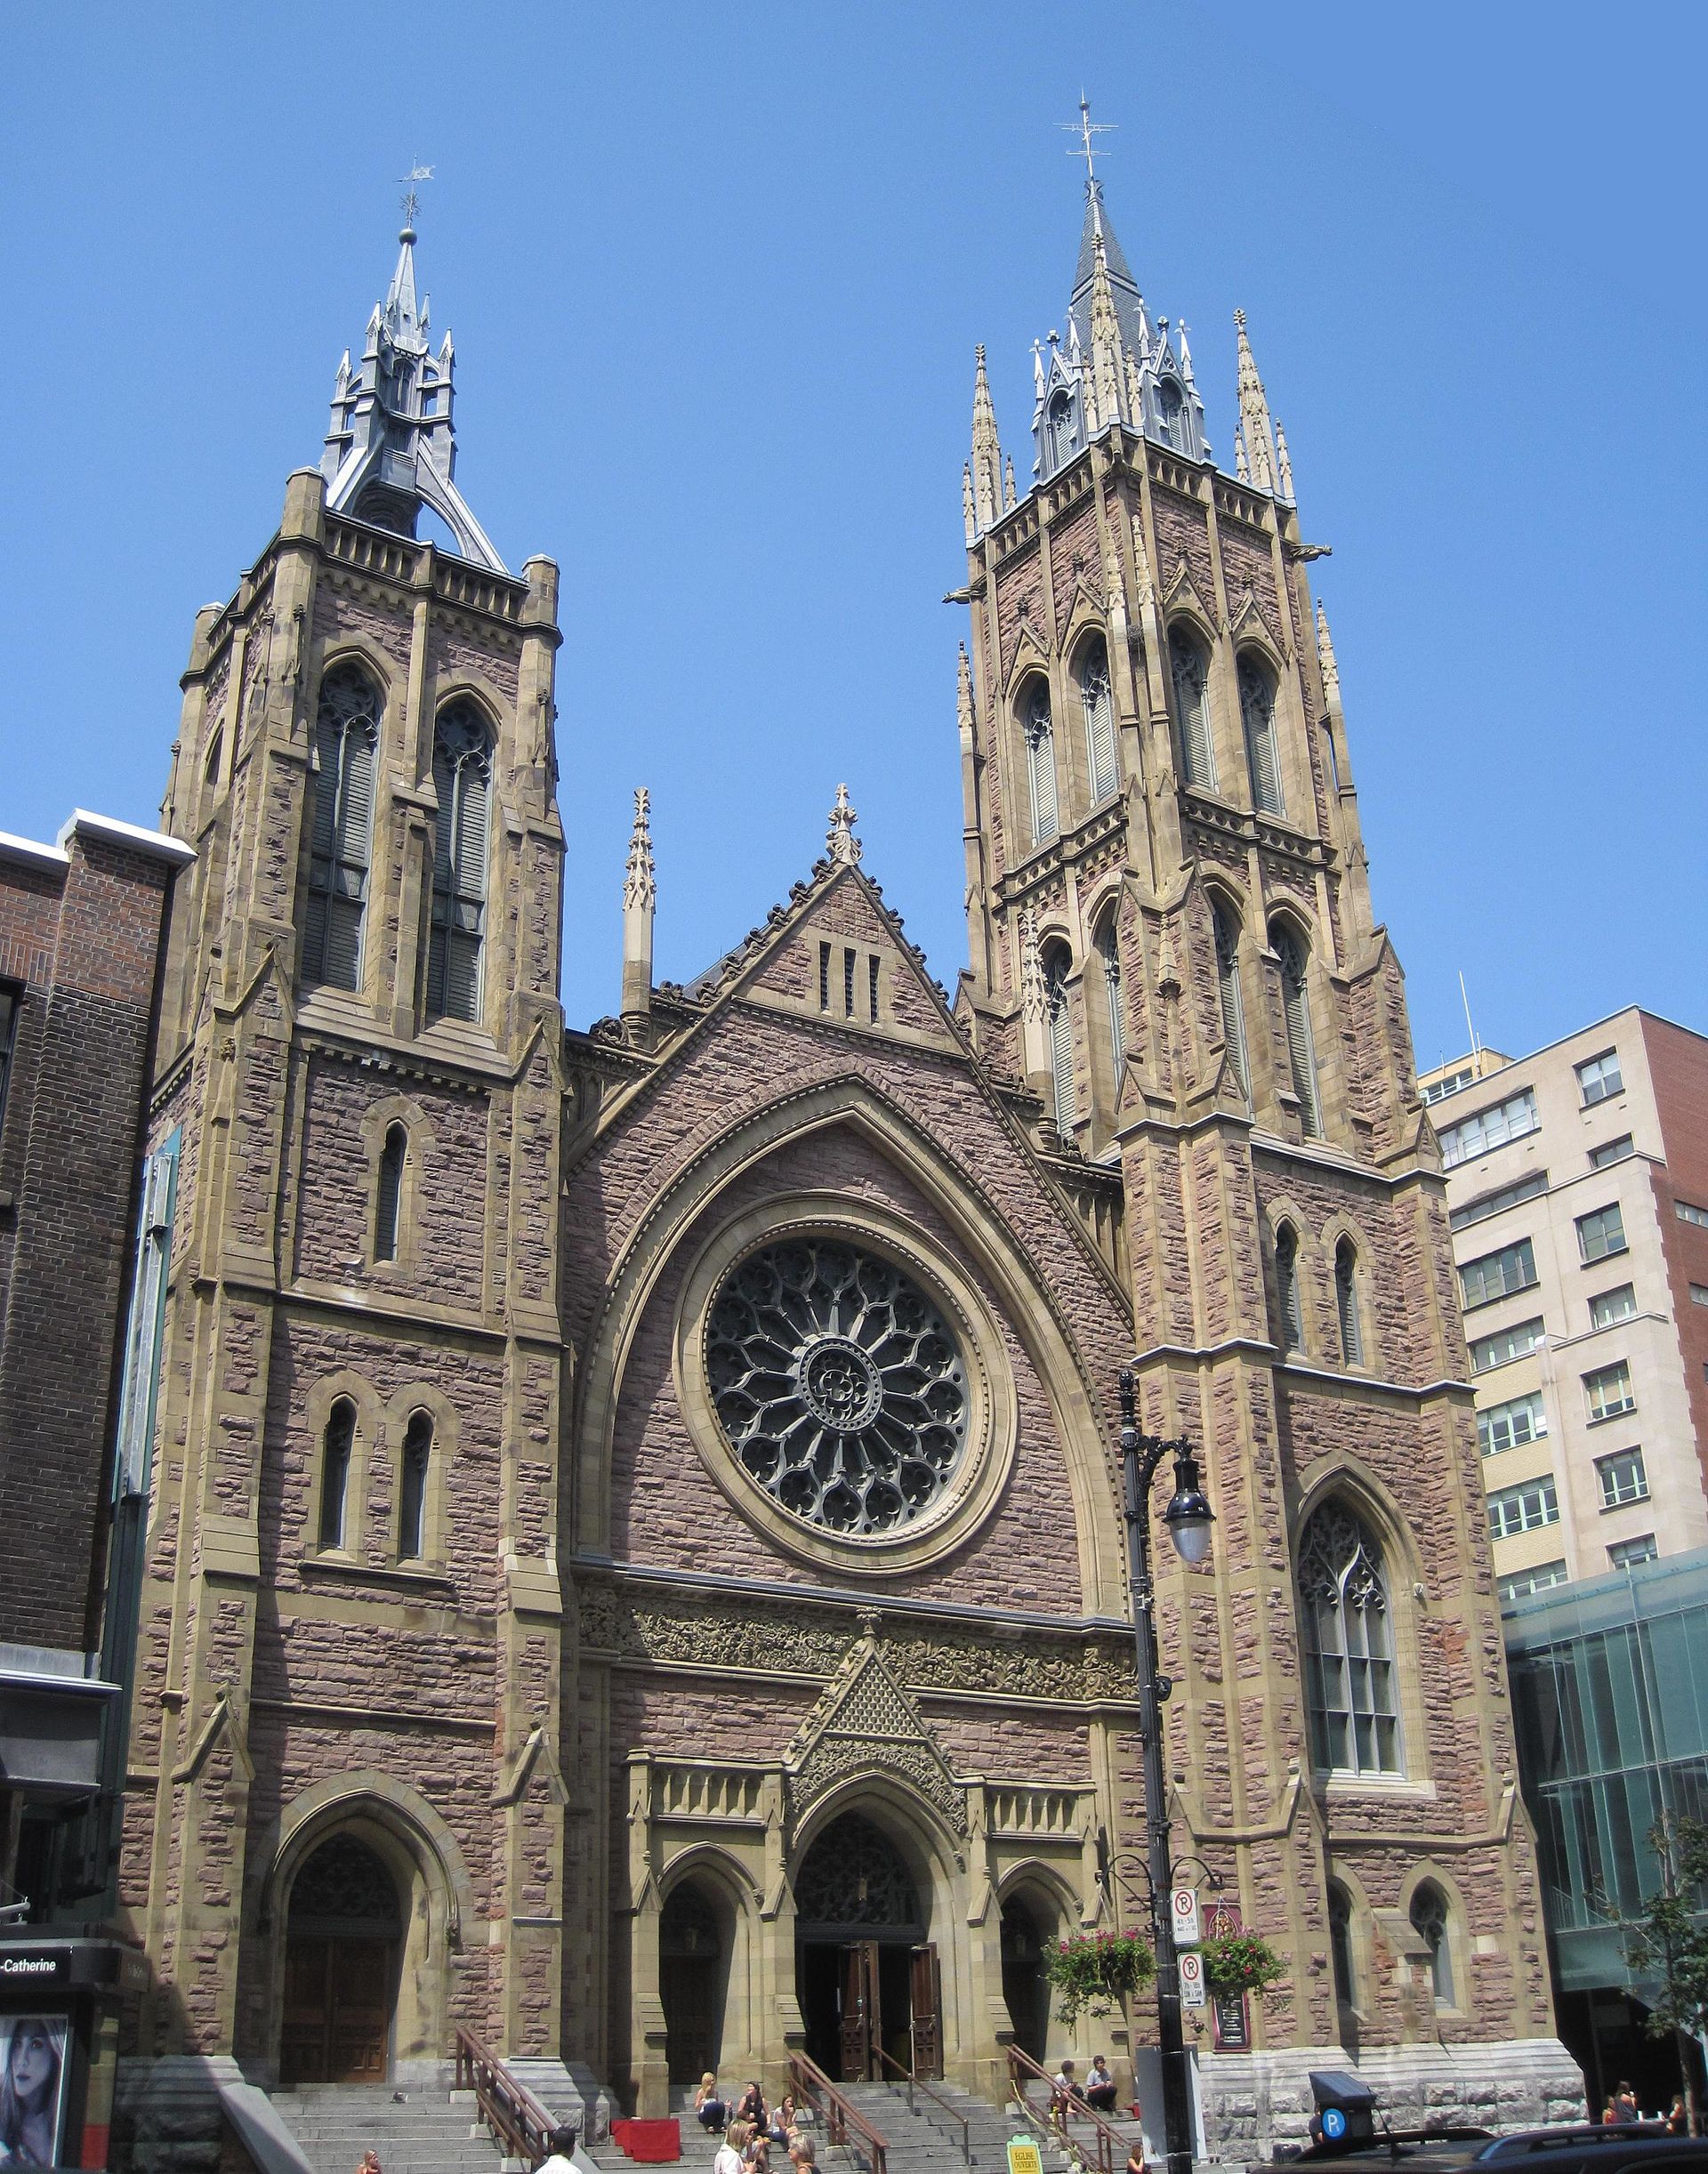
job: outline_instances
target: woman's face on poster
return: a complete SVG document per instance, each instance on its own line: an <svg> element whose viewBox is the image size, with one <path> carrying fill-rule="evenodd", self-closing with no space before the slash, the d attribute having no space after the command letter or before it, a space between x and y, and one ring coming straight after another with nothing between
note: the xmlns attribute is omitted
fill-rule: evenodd
<svg viewBox="0 0 1708 2174"><path fill-rule="evenodd" d="M22 2020L14 2028L10 2052L10 2073L13 2090L20 2103L30 2108L39 2103L53 2081L56 2061L52 2038L45 2024L32 2018Z"/></svg>

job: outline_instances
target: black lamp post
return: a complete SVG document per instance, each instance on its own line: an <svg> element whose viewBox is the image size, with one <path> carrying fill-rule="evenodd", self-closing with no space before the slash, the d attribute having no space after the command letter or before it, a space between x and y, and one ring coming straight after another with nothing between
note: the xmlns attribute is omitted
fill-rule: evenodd
<svg viewBox="0 0 1708 2174"><path fill-rule="evenodd" d="M1137 1428L1132 1372L1124 1368L1119 1380L1122 1452L1143 1749L1150 1899L1155 1951L1167 2174L1191 2174L1193 2152L1189 2072L1183 2043L1179 1965L1172 1928L1172 1877L1161 1711L1172 1688L1172 1679L1158 1672L1149 1525L1149 1490L1164 1455L1175 1458L1175 1491L1162 1518L1176 1551L1188 1566L1203 1562L1210 1550L1213 1512L1201 1487L1198 1466L1188 1439L1145 1437Z"/></svg>

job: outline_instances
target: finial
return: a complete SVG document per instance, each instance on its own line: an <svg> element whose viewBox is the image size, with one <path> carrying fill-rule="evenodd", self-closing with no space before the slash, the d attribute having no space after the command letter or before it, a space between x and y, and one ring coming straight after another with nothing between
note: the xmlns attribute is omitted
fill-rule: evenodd
<svg viewBox="0 0 1708 2174"><path fill-rule="evenodd" d="M1289 502L1294 501L1295 495L1289 453L1284 431L1277 418L1274 424L1277 475L1281 495Z"/></svg>
<svg viewBox="0 0 1708 2174"><path fill-rule="evenodd" d="M1095 205L1097 194L1094 164L1097 157L1108 157L1111 153L1095 147L1093 140L1096 134L1116 132L1116 125L1091 123L1089 101L1083 92L1079 105L1080 119L1076 123L1059 124L1058 127L1078 140L1068 149L1068 156L1085 160L1088 177L1087 187Z"/></svg>
<svg viewBox="0 0 1708 2174"><path fill-rule="evenodd" d="M1328 624L1323 606L1319 600L1316 608L1316 619L1319 663L1326 691L1332 696L1337 696L1339 689L1338 669Z"/></svg>
<svg viewBox="0 0 1708 2174"><path fill-rule="evenodd" d="M1021 1009L1023 1020L1034 1026L1043 1026L1048 1015L1048 1002L1036 933L1035 920L1031 909L1026 907L1019 915Z"/></svg>
<svg viewBox="0 0 1708 2174"><path fill-rule="evenodd" d="M970 545L977 539L977 518L971 462L963 465L963 519L966 543Z"/></svg>
<svg viewBox="0 0 1708 2174"><path fill-rule="evenodd" d="M635 789L633 822L627 859L623 899L625 909L638 907L650 912L656 902L655 868L649 831L649 790L644 787Z"/></svg>
<svg viewBox="0 0 1708 2174"><path fill-rule="evenodd" d="M1141 607L1154 603L1156 592L1151 564L1145 536L1141 514L1134 511L1131 522L1138 597Z"/></svg>
<svg viewBox="0 0 1708 2174"><path fill-rule="evenodd" d="M1011 455L1006 461L1004 480L1003 511L1012 511L1017 503L1014 468Z"/></svg>
<svg viewBox="0 0 1708 2174"><path fill-rule="evenodd" d="M830 815L826 842L827 856L832 862L852 866L861 859L862 845L853 833L858 816L850 801L846 783L839 783L835 801Z"/></svg>
<svg viewBox="0 0 1708 2174"><path fill-rule="evenodd" d="M415 224L418 205L417 184L433 178L433 168L415 161L408 174L399 178L407 193L400 200L405 221L399 240L407 243L416 239Z"/></svg>
<svg viewBox="0 0 1708 2174"><path fill-rule="evenodd" d="M1237 479L1243 483L1248 483L1250 479L1249 470L1243 433L1239 426L1236 426L1234 442Z"/></svg>
<svg viewBox="0 0 1708 2174"><path fill-rule="evenodd" d="M1243 334L1246 327L1246 318L1243 308L1237 307L1234 315L1234 319L1237 331Z"/></svg>
<svg viewBox="0 0 1708 2174"><path fill-rule="evenodd" d="M957 677L957 717L961 734L970 744L972 737L974 720L974 707L970 660L965 642L961 642L958 648Z"/></svg>

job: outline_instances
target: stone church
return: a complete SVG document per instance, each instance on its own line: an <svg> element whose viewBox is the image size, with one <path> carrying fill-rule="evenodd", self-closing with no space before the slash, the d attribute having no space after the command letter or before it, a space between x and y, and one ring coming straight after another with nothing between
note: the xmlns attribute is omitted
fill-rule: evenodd
<svg viewBox="0 0 1708 2174"><path fill-rule="evenodd" d="M888 2058L1000 2097L1009 2043L1044 2058L1108 2050L1124 2083L1154 2074L1155 2012L1066 2027L1042 1961L1070 1932L1143 1927L1144 1795L1115 1429L1118 1370L1135 1369L1141 1425L1199 1443L1216 1522L1209 1559L1158 1573L1171 1834L1183 1879L1283 1955L1287 1974L1242 2023L1191 2017L1209 2149L1297 2114L1304 2069L1355 2063L1393 2105L1528 2114L1580 2088L1554 2033L1532 1834L1520 1800L1438 1150L1416 1091L1401 968L1372 909L1342 699L1280 431L1240 320L1233 462L1214 461L1185 328L1149 311L1092 181L1064 327L1038 345L1026 488L1001 441L979 350L963 497L967 630L956 694L970 964L940 986L866 866L846 793L791 894L688 986L653 979L655 877L643 792L627 851L620 1014L577 1030L560 1015L561 862L579 721L556 708L557 568L544 556L507 572L455 480L452 346L430 337L409 229L359 358L340 365L322 463L288 478L279 525L230 599L196 621L164 821L197 855L176 884L150 1141L173 1174L120 1908L151 1962L129 2056L230 2055L258 2081L426 2079L466 2030L503 2057L651 2114L705 2068L777 2086L792 2049L846 2076Z"/></svg>

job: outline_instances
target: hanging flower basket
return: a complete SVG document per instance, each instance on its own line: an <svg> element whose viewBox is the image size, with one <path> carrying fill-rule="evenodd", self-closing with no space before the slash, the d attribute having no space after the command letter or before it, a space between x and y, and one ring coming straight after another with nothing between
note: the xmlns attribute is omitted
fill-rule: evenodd
<svg viewBox="0 0 1708 2174"><path fill-rule="evenodd" d="M1060 1941L1045 1952L1044 1974L1055 1992L1061 2021L1071 2027L1084 2012L1100 2017L1118 2013L1124 1999L1155 1976L1155 1960L1148 1947L1136 1936L1110 1932L1100 1932Z"/></svg>
<svg viewBox="0 0 1708 2174"><path fill-rule="evenodd" d="M1205 1982L1211 1992L1219 1996L1263 1992L1286 1974L1286 1965L1267 1941L1254 1934L1238 1933L1204 1939L1199 1946Z"/></svg>

